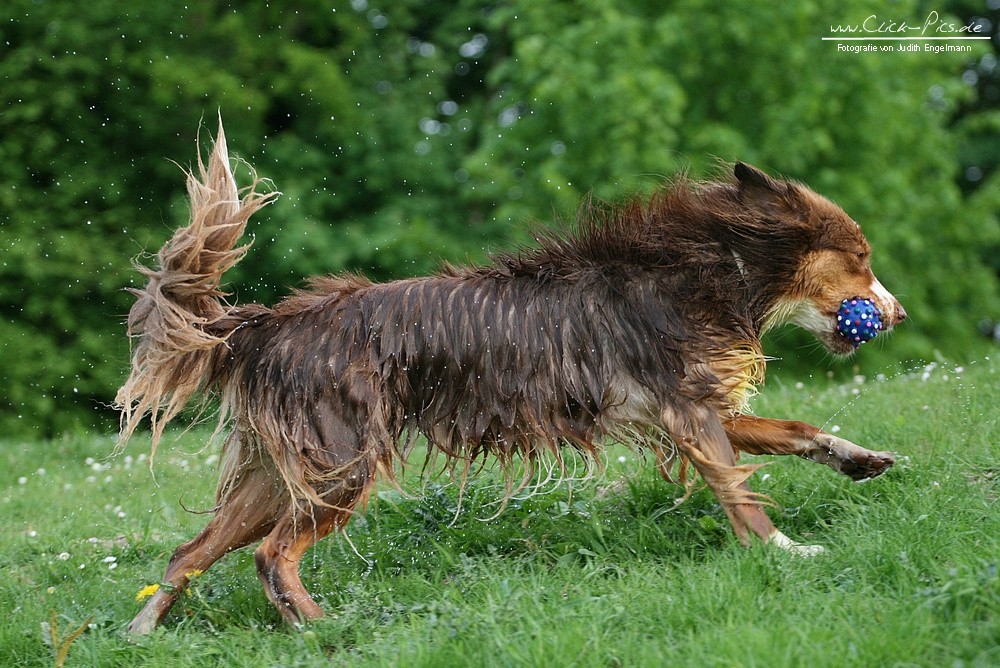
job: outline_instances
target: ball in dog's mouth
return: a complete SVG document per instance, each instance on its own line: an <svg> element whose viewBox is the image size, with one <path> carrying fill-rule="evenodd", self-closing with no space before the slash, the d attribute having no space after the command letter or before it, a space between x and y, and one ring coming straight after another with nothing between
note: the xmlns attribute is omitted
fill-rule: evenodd
<svg viewBox="0 0 1000 668"><path fill-rule="evenodd" d="M869 299L858 297L853 297L843 301L841 306L837 313L837 332L851 343L855 349L859 348L862 344L875 338L883 328L880 309Z"/></svg>

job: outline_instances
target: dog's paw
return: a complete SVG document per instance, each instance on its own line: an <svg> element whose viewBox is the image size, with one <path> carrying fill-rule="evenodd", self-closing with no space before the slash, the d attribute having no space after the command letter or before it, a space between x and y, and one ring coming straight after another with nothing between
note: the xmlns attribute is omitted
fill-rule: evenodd
<svg viewBox="0 0 1000 668"><path fill-rule="evenodd" d="M824 547L817 545L808 545L799 543L789 538L780 531L775 531L770 538L769 543L798 556L807 557L817 556L825 551Z"/></svg>
<svg viewBox="0 0 1000 668"><path fill-rule="evenodd" d="M895 461L893 453L887 452L873 452L868 450L854 454L841 462L840 472L858 482L874 478L882 474L894 465Z"/></svg>

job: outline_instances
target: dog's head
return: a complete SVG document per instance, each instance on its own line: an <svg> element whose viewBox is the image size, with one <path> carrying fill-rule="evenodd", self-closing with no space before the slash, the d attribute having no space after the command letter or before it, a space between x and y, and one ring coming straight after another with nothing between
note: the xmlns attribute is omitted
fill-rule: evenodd
<svg viewBox="0 0 1000 668"><path fill-rule="evenodd" d="M768 317L767 326L791 321L810 332L833 354L850 354L857 346L837 331L838 313L844 300L858 298L871 300L880 311L883 331L890 329L906 318L905 310L895 297L885 289L873 273L870 263L871 249L858 224L839 207L801 184L773 179L755 168L738 162L734 169L742 204L773 225L791 225L801 232L802 248L795 249L794 258L783 257L779 259L795 262L794 278L777 297Z"/></svg>

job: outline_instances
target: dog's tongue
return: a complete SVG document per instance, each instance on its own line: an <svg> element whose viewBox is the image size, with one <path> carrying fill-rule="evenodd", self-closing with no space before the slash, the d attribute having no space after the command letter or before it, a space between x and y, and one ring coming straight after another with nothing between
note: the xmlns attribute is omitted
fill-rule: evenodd
<svg viewBox="0 0 1000 668"><path fill-rule="evenodd" d="M849 340L856 349L866 342L876 337L882 328L881 312L871 300L858 297L843 300L837 316L837 332Z"/></svg>

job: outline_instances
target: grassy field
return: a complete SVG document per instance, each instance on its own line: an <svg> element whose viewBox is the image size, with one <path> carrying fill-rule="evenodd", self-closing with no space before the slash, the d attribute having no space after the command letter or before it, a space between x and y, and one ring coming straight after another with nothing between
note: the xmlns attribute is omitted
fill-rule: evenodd
<svg viewBox="0 0 1000 668"><path fill-rule="evenodd" d="M231 554L195 581L159 632L134 642L122 630L141 606L135 594L158 580L174 547L194 534L208 518L184 510L210 507L218 457L197 432L164 442L151 477L142 438L111 460L113 437L76 437L52 442L0 444L0 666L52 666L62 645L68 666L770 666L1000 666L1000 364L985 359L975 364L921 368L889 379L858 379L847 385L812 387L770 386L754 405L757 414L806 419L868 447L898 451L899 464L882 478L859 485L809 461L780 459L756 474L753 484L783 505L770 513L785 534L828 548L820 557L802 558L761 546L740 548L713 498L703 490L674 510L679 488L662 483L651 465L627 450L610 452L606 474L591 481L566 484L514 502L493 520L499 482L488 474L471 485L462 512L454 522L456 491L431 481L412 499L385 485L365 516L354 519L344 537L331 537L308 553L302 579L329 615L301 632L284 627L256 581L251 549ZM87 622L85 630L73 641L70 633Z"/></svg>

